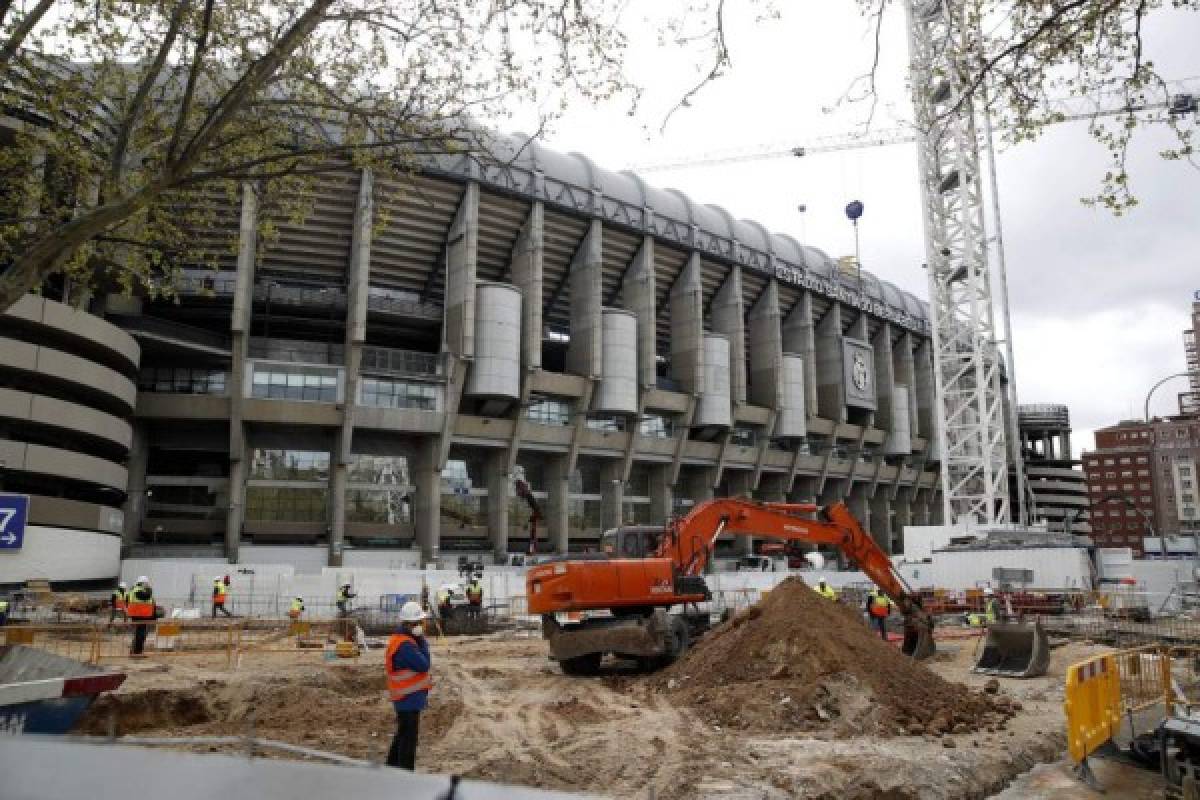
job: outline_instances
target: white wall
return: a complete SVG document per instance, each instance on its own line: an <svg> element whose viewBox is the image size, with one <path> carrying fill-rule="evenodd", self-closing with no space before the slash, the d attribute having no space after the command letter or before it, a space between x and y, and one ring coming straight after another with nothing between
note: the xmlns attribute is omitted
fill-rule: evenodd
<svg viewBox="0 0 1200 800"><path fill-rule="evenodd" d="M323 546L282 546L260 545L241 545L238 552L239 564L246 565L292 565L295 573L306 574L318 574L328 563L328 549Z"/></svg>
<svg viewBox="0 0 1200 800"><path fill-rule="evenodd" d="M903 572L914 588L933 587L952 589L969 589L994 584L992 569L996 567L1033 570L1032 588L1065 588L1084 589L1091 588L1091 570L1087 550L1080 548L1015 548L1003 549L952 551L939 551L934 553L932 563L905 565Z"/></svg>
<svg viewBox="0 0 1200 800"><path fill-rule="evenodd" d="M902 559L907 562L917 562L931 559L934 550L946 547L951 539L968 535L969 529L965 523L954 525L920 526L910 525L903 527L903 551Z"/></svg>
<svg viewBox="0 0 1200 800"><path fill-rule="evenodd" d="M114 535L93 532L35 525L27 525L21 550L0 550L0 584L20 584L28 580L73 581L113 579L117 576L120 564L121 537Z"/></svg>

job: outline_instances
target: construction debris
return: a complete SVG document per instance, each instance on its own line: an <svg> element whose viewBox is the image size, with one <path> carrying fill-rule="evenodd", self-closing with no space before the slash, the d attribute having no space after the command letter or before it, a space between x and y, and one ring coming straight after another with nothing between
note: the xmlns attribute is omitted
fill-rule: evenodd
<svg viewBox="0 0 1200 800"><path fill-rule="evenodd" d="M678 662L653 679L653 684L675 702L691 706L712 725L759 732L805 732L829 736L949 734L1003 729L1016 710L1004 695L987 695L945 680L883 641L864 623L858 610L823 599L794 576L780 584L759 602L704 637Z"/></svg>

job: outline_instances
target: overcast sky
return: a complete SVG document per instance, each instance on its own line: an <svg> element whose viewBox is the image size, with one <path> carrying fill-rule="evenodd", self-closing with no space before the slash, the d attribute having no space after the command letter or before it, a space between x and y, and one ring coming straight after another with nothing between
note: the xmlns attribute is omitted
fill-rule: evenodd
<svg viewBox="0 0 1200 800"><path fill-rule="evenodd" d="M1142 205L1122 219L1082 206L1078 199L1095 191L1106 164L1082 123L1059 125L1038 142L999 153L998 164L1003 227L1009 275L1019 402L1063 402L1071 408L1076 450L1093 447L1092 430L1141 413L1146 391L1161 377L1185 369L1181 333L1189 325L1191 295L1200 288L1200 173L1189 166L1161 162L1155 154L1167 137L1144 135L1132 158L1133 187ZM730 2L731 70L658 131L665 110L695 77L685 56L658 48L652 37L635 39L630 53L633 76L650 89L639 113L631 118L623 107L573 107L547 137L552 148L586 153L602 167L617 169L711 151L780 142L802 144L825 134L854 131L864 122L864 106L843 106L826 113L869 62L871 48L866 25L849 2L788 2L781 20L757 25ZM736 217L757 220L776 232L788 233L835 256L853 252L853 233L841 210L853 198L866 204L861 226L863 267L927 299L915 145L904 144L839 153L644 174L651 184L682 189L695 200L723 206ZM1194 50L1200 38L1200 14L1171 12L1148 31L1151 53L1162 74L1181 79L1200 74ZM877 129L912 117L903 81L907 58L902 20L897 13L885 30ZM1165 385L1155 396L1151 412L1173 414L1182 380Z"/></svg>

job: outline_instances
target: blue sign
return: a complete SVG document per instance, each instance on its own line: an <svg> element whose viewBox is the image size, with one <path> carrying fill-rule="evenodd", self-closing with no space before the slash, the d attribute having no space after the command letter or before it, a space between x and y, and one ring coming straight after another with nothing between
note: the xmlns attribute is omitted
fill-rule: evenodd
<svg viewBox="0 0 1200 800"><path fill-rule="evenodd" d="M16 550L22 548L28 514L29 499L28 495L6 494L0 494L0 550Z"/></svg>

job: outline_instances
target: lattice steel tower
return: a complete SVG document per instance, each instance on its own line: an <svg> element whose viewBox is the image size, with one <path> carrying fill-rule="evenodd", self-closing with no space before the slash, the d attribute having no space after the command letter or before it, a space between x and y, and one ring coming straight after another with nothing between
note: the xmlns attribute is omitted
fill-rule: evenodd
<svg viewBox="0 0 1200 800"><path fill-rule="evenodd" d="M980 526L1010 521L1007 475L1006 423L986 239L981 172L979 116L960 64L970 63L979 46L978 21L969 8L975 4L958 0L909 0L906 4L910 51L910 71L918 131L918 149L930 297L938 430L945 523L965 521Z"/></svg>

